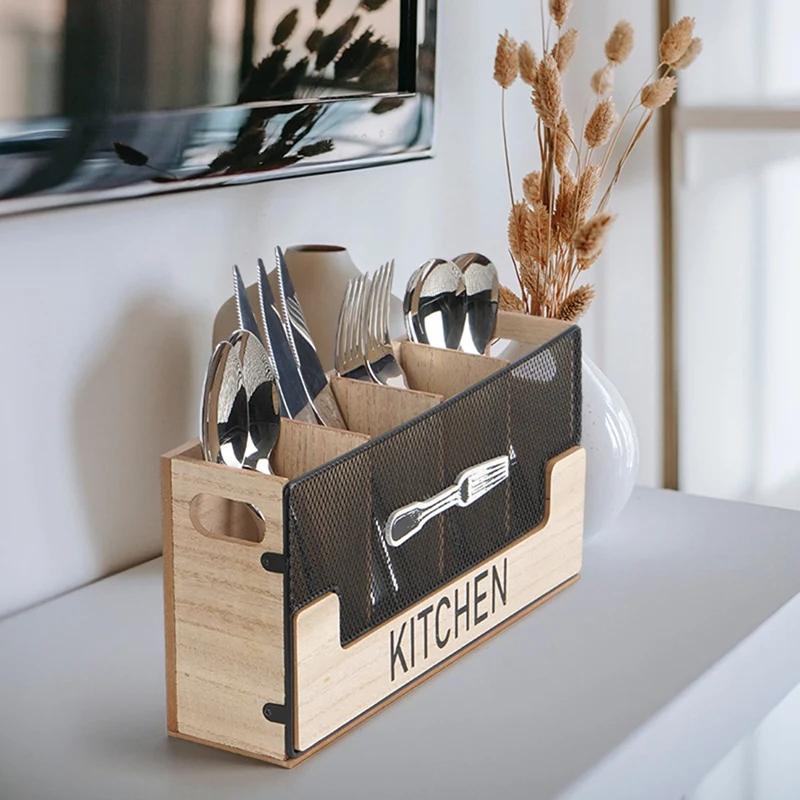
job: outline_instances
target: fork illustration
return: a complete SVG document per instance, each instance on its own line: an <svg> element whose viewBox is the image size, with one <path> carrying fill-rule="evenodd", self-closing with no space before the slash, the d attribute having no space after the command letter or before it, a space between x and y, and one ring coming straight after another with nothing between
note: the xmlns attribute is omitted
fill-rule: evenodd
<svg viewBox="0 0 800 800"><path fill-rule="evenodd" d="M507 454L478 464L461 472L458 476L454 484L429 499L415 502L402 507L392 512L387 521L385 535L386 543L395 548L402 544L420 531L427 522L452 507L467 507L481 498L508 478L510 458Z"/></svg>

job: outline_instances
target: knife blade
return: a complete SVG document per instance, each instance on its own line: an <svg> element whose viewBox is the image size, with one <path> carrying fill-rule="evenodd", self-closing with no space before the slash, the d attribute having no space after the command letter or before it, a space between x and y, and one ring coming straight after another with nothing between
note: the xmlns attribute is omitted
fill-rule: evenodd
<svg viewBox="0 0 800 800"><path fill-rule="evenodd" d="M279 296L283 313L283 324L286 336L309 398L323 424L332 427L347 429L346 425L318 356L300 305L280 247L275 247L275 258L278 275Z"/></svg>
<svg viewBox="0 0 800 800"><path fill-rule="evenodd" d="M264 344L262 333L258 327L255 316L246 293L246 289L238 265L233 265L234 291L238 320L240 329L244 330L253 334Z"/></svg>
<svg viewBox="0 0 800 800"><path fill-rule="evenodd" d="M281 412L283 416L307 422L318 424L319 420L305 390L298 367L293 357L272 293L263 261L258 258L259 272L258 280L260 307L265 336L265 348L277 378L278 387L281 400Z"/></svg>

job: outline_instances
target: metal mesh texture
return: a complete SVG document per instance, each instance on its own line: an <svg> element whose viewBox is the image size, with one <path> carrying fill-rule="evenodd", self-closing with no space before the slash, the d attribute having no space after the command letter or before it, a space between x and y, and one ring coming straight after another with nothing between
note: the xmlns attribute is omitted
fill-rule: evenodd
<svg viewBox="0 0 800 800"><path fill-rule="evenodd" d="M288 531L290 609L293 613L324 593L335 591L341 600L341 644L347 644L425 597L537 526L543 519L545 507L545 472L547 461L579 443L581 432L581 331L575 326L528 355L404 425L287 484L284 500ZM508 479L468 507L450 509L426 523L420 532L398 547L388 547L383 536L389 513L410 503L427 499L453 484L461 471L506 453L511 456Z"/></svg>

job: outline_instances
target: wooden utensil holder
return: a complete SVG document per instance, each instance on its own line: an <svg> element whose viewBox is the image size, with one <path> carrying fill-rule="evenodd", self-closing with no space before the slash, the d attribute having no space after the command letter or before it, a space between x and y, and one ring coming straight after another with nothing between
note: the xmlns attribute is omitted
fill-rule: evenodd
<svg viewBox="0 0 800 800"><path fill-rule="evenodd" d="M272 460L275 476L205 462L197 441L162 456L168 734L290 767L304 759L576 580L581 569L585 466L580 440L580 335L578 329L561 322L499 312L496 336L529 344L534 352L511 365L506 361L398 342L396 351L413 391L336 378L331 383L350 431L284 420ZM472 505L443 513L406 544L389 552L379 534L391 505L428 497L452 483L454 474L498 452L511 454L508 480ZM457 425L474 418L479 423L460 434ZM420 469L405 468L407 458ZM535 465L530 454L543 453Z"/></svg>

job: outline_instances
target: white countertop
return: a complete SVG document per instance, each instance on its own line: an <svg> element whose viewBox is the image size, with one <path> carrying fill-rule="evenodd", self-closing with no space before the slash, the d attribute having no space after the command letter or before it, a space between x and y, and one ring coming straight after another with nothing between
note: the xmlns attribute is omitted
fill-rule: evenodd
<svg viewBox="0 0 800 800"><path fill-rule="evenodd" d="M0 622L0 799L5 800L144 800L285 798L450 798L495 797L678 800L800 680L800 513L638 489L619 522L587 547L581 581L292 771L165 736L161 560L152 561Z"/></svg>

